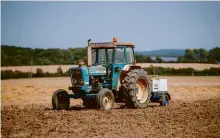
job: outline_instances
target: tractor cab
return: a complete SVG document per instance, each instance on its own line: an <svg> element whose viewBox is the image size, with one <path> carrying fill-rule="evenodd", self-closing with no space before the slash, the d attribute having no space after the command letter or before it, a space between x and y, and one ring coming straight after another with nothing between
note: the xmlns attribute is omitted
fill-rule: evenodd
<svg viewBox="0 0 220 138"><path fill-rule="evenodd" d="M97 74L98 75L105 74L105 80L110 84L108 88L109 88L113 90L119 89L119 82L120 76L124 68L129 65L134 65L135 63L134 49L135 45L131 43L127 43L117 42L117 38L113 38L113 42L108 42L90 43L90 39L88 42L88 69L90 75L94 77L93 75L95 75L94 70L96 70ZM90 55L91 52L91 57Z"/></svg>
<svg viewBox="0 0 220 138"><path fill-rule="evenodd" d="M134 49L132 48L136 47L131 43L117 43L117 38L116 40L112 42L100 43L89 43L91 48L92 58L91 56L92 62L92 66L101 65L116 64L130 64L134 63L135 58L134 55Z"/></svg>

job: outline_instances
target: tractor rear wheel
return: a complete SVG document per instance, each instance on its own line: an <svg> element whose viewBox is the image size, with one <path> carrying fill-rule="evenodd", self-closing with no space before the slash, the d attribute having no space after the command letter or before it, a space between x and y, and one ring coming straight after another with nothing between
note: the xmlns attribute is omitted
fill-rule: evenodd
<svg viewBox="0 0 220 138"><path fill-rule="evenodd" d="M101 89L98 93L97 98L98 107L102 110L109 111L113 108L114 104L115 101L113 92L110 90L106 88L103 88L105 89Z"/></svg>
<svg viewBox="0 0 220 138"><path fill-rule="evenodd" d="M122 84L123 89L125 97L126 105L129 108L144 108L148 106L150 99L151 93L149 89L149 84L147 78L147 72L142 69L134 69L127 73L125 78L123 79Z"/></svg>
<svg viewBox="0 0 220 138"><path fill-rule="evenodd" d="M52 103L53 109L59 110L62 109L68 109L70 104L70 99L67 92L66 91L62 89L59 89L55 91L52 97Z"/></svg>

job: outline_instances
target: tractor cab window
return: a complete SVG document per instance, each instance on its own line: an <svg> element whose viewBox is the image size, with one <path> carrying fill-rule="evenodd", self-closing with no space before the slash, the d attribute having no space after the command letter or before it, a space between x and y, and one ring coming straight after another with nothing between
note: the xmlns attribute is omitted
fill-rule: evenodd
<svg viewBox="0 0 220 138"><path fill-rule="evenodd" d="M124 63L124 48L116 48L115 51L115 63Z"/></svg>
<svg viewBox="0 0 220 138"><path fill-rule="evenodd" d="M127 62L128 64L132 64L133 60L134 60L134 56L133 49L129 47L127 47L126 50Z"/></svg>
<svg viewBox="0 0 220 138"><path fill-rule="evenodd" d="M113 58L112 60L113 54L113 49L107 49L107 54L109 63L113 63L112 62Z"/></svg>
<svg viewBox="0 0 220 138"><path fill-rule="evenodd" d="M92 65L97 65L106 64L108 60L109 63L113 62L112 61L112 57L113 49L108 49L104 48L106 49L92 49Z"/></svg>

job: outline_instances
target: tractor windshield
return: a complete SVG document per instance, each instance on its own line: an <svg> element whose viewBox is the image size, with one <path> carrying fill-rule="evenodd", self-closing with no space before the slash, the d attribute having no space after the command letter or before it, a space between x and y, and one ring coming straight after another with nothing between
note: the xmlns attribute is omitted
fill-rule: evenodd
<svg viewBox="0 0 220 138"><path fill-rule="evenodd" d="M117 47L115 50L115 63L123 63L132 64L134 60L134 55L133 48L127 47ZM125 53L126 51L126 55Z"/></svg>
<svg viewBox="0 0 220 138"><path fill-rule="evenodd" d="M92 49L92 65L100 65L108 63L112 63L112 57L113 49L107 48L109 49L105 48L103 49Z"/></svg>
<svg viewBox="0 0 220 138"><path fill-rule="evenodd" d="M126 49L127 63L130 64L134 61L134 53L132 48L126 48Z"/></svg>

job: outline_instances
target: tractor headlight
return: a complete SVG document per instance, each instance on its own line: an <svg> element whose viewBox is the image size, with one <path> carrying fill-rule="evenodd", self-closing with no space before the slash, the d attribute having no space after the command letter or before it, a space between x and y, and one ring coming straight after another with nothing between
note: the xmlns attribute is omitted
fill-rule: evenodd
<svg viewBox="0 0 220 138"><path fill-rule="evenodd" d="M74 86L75 85L77 84L77 80L75 78L73 81Z"/></svg>

